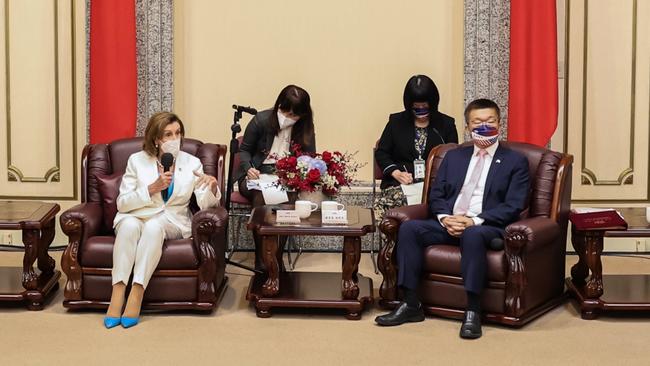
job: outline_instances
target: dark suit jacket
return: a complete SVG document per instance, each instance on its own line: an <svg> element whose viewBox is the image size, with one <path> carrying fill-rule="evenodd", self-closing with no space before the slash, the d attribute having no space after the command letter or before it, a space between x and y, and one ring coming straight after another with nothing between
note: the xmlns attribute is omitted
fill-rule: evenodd
<svg viewBox="0 0 650 366"><path fill-rule="evenodd" d="M415 126L410 111L404 111L399 113L391 114L379 141L375 154L375 158L383 174L381 189L399 185L399 182L392 177L391 173L397 169L404 171L405 166L409 173L413 173L413 161L419 157L415 147ZM428 155L432 148L442 143L458 143L458 138L454 118L439 112L431 113L428 129L428 136L424 154L421 158L426 160Z"/></svg>
<svg viewBox="0 0 650 366"><path fill-rule="evenodd" d="M245 177L248 170L252 167L259 169L269 152L273 143L275 137L274 132L270 127L272 110L264 110L255 115L246 128L240 148L240 163L237 174L235 176L237 181ZM315 136L312 134L311 144L306 145L302 145L302 152L315 153L316 149L315 144Z"/></svg>
<svg viewBox="0 0 650 366"><path fill-rule="evenodd" d="M519 219L519 215L526 207L529 189L529 168L527 158L519 153L500 145L495 152L487 177L484 193L482 213L477 216L485 220L484 225L488 225L503 228ZM463 185L473 151L473 146L466 146L451 150L447 152L437 172L436 178L429 195L429 207L432 215L445 214L452 215L454 205Z"/></svg>

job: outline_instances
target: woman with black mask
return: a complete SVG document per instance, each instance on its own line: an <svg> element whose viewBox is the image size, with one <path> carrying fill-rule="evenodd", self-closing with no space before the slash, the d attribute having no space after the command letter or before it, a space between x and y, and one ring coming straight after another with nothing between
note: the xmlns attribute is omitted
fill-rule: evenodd
<svg viewBox="0 0 650 366"><path fill-rule="evenodd" d="M438 111L439 99L439 92L434 82L428 77L424 75L415 75L407 82L403 95L404 111L390 115L389 120L380 138L375 154L375 158L383 174L381 185L381 192L374 203L375 216L381 221L385 212L392 208L403 206L407 204L406 198L401 188L402 184L406 185L424 181L424 164L432 148L440 144L458 142L457 132L453 118Z"/></svg>

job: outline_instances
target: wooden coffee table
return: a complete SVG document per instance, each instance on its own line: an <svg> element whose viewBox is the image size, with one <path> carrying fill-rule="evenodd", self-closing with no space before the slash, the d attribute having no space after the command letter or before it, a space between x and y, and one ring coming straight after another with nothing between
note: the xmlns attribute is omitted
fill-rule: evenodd
<svg viewBox="0 0 650 366"><path fill-rule="evenodd" d="M348 207L348 225L321 225L321 214L318 210L299 224L276 224L275 215L268 205L253 209L247 228L258 232L262 238L263 253L262 258L267 271L264 275L257 274L251 279L246 298L255 304L258 317L271 317L271 308L333 308L346 310L346 318L358 321L365 306L373 301L373 288L371 279L358 274L358 267L361 255L361 237L375 230L373 210L359 207ZM344 236L342 266L342 273L302 272L286 272L278 261L279 237L293 235L310 236L315 235ZM293 205L287 205L282 209L293 209Z"/></svg>
<svg viewBox="0 0 650 366"><path fill-rule="evenodd" d="M579 261L571 269L571 278L567 278L565 282L569 291L577 301L581 310L581 318L586 319L596 319L602 312L611 311L623 312L636 311L650 311L650 274L626 275L603 275L601 257L605 237L650 237L650 229L645 216L645 208L619 209L628 224L627 230L623 227L618 230L577 230L572 224L572 243L579 257Z"/></svg>
<svg viewBox="0 0 650 366"><path fill-rule="evenodd" d="M25 301L29 310L42 310L44 301L48 294L58 289L58 281L61 272L55 269L55 260L48 255L48 249L55 235L55 217L60 208L59 204L41 202L25 201L0 201L0 230L22 230L22 239L24 246L23 267L0 267L0 301ZM33 265L36 260L38 270L34 270Z"/></svg>

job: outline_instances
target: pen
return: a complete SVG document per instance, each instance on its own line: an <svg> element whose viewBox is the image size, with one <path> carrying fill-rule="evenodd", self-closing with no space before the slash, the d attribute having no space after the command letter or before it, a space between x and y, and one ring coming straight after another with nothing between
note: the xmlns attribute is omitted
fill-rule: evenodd
<svg viewBox="0 0 650 366"><path fill-rule="evenodd" d="M408 172L408 171L405 165L403 165L404 171L404 172Z"/></svg>

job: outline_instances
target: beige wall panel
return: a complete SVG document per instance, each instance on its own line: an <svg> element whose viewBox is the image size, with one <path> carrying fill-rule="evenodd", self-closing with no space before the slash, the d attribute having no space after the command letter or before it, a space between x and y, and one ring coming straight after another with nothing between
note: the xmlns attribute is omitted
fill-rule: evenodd
<svg viewBox="0 0 650 366"><path fill-rule="evenodd" d="M573 199L581 201L615 201L624 202L643 201L648 199L648 70L650 63L648 56L649 34L648 30L649 10L647 2L632 0L604 0L600 1L570 1L570 9L568 93L568 152L575 155Z"/></svg>
<svg viewBox="0 0 650 366"><path fill-rule="evenodd" d="M6 167L6 149L0 149L0 189L0 199L14 199L25 198L59 203L62 212L79 203L79 163L82 149L86 143L86 95L85 82L86 72L85 61L86 57L85 50L86 44L85 29L85 0L58 0L58 36L59 58L58 68L59 72L59 107L60 129L59 146L61 157L61 181L57 183L29 183L7 182ZM0 129L0 141L6 141L4 92L5 88L0 86ZM0 231L0 243L9 244L9 234L11 234L13 245L22 245L20 231ZM61 232L57 217L57 232L52 246L67 245L67 237ZM49 3L50 0L41 0L25 2L35 5ZM0 69L4 70L4 48L0 48L3 53L0 59ZM4 3L0 1L0 18L4 20ZM0 72L0 85L5 85L5 74ZM4 26L0 26L0 39L4 40ZM32 153L29 159L38 159ZM50 118L51 125L54 120Z"/></svg>
<svg viewBox="0 0 650 366"><path fill-rule="evenodd" d="M75 154L76 124L75 115L73 57L72 0L62 1L49 0L35 1L6 0L3 4L3 39L6 43L3 49L2 66L7 72L3 80L1 124L3 133L0 137L7 142L7 148L0 152L0 198L52 198L71 199L75 197Z"/></svg>
<svg viewBox="0 0 650 366"><path fill-rule="evenodd" d="M311 94L315 118L318 150L331 149L359 151L358 160L371 163L372 148L379 137L390 114L401 110L403 88L409 77L418 73L427 74L435 80L441 92L440 110L455 117L458 127L462 127L463 95L463 3L455 0L437 1L422 0L402 2L389 0L367 1L310 1L290 0L266 2L249 0L240 1L176 0L175 5L175 75L175 109L186 123L188 135L209 141L227 143L231 137L232 104L252 105L260 109L270 108L282 87L292 82L303 87ZM358 177L364 180L370 180L372 164L367 164ZM244 128L251 118L246 116L243 121Z"/></svg>

